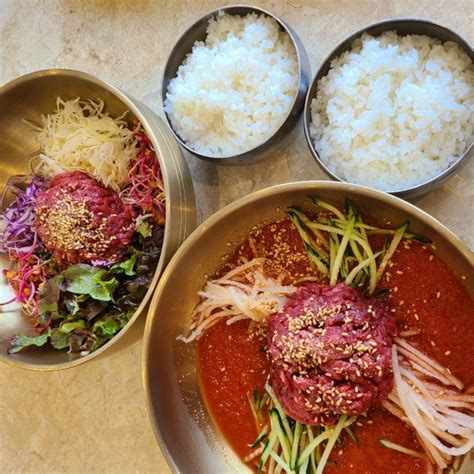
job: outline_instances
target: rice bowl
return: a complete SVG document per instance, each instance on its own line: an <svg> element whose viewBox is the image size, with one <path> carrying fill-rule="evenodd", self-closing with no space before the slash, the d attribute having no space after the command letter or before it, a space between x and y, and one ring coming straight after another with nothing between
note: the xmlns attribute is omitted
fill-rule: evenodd
<svg viewBox="0 0 474 474"><path fill-rule="evenodd" d="M188 151L199 158L211 161L219 160L227 164L238 164L251 159L268 156L267 151L274 151L296 124L303 107L309 80L309 61L301 41L291 27L273 14L259 8L243 6L230 6L210 12L192 25L181 37L173 48L165 68L162 89L162 97L165 117L178 142ZM213 59L203 61L203 57Z"/></svg>
<svg viewBox="0 0 474 474"><path fill-rule="evenodd" d="M467 162L472 153L472 122L474 97L472 87L473 70L472 65L473 54L470 45L455 33L441 26L422 20L390 20L373 25L353 34L341 43L322 64L310 88L305 105L305 134L311 152L322 169L333 179L365 185L409 198L422 195L436 185L443 182Z"/></svg>

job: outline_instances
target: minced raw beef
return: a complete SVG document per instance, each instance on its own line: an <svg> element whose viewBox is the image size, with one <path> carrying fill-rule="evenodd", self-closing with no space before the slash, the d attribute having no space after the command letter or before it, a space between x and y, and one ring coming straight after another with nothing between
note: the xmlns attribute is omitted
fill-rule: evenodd
<svg viewBox="0 0 474 474"><path fill-rule="evenodd" d="M85 263L105 264L117 262L122 258L123 251L128 247L135 231L135 215L131 206L124 203L117 192L100 184L83 172L69 172L58 175L51 179L47 189L38 194L35 204L36 219L35 224L36 232L57 262L66 264Z"/></svg>
<svg viewBox="0 0 474 474"><path fill-rule="evenodd" d="M356 290L341 283L335 286L319 284L308 284L298 289L281 311L268 317L268 347L271 361L270 384L287 415L300 422L311 425L334 424L341 414L360 415L375 403L387 397L393 386L393 375L391 369L391 348L396 332L396 320L386 299L382 297L367 298Z"/></svg>

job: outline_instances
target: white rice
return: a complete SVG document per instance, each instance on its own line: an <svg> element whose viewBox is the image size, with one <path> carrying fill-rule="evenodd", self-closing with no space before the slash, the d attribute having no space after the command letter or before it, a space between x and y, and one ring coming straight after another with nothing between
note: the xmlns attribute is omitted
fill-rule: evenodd
<svg viewBox="0 0 474 474"><path fill-rule="evenodd" d="M176 77L170 81L165 102L165 110L175 131L187 145L200 153L213 156L228 156L245 152L265 142L280 126L290 111L298 88L298 62L295 48L289 35L281 30L276 20L264 15L250 14L244 17L230 15L222 12L209 21L206 42L195 42L193 49L179 69Z"/></svg>
<svg viewBox="0 0 474 474"><path fill-rule="evenodd" d="M344 180L377 188L386 191L398 190L420 184L438 175L452 165L473 141L474 98L473 87L474 71L470 57L453 42L442 43L427 36L412 35L401 37L392 32L388 32L377 38L365 35L354 43L353 48L333 61L329 73L320 81L316 98L311 103L312 122L310 133L321 159L331 171Z"/></svg>

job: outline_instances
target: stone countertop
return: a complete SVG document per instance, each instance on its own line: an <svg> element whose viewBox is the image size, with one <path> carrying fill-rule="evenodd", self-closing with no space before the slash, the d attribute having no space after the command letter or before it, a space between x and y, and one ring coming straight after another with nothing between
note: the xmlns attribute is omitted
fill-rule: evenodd
<svg viewBox="0 0 474 474"><path fill-rule="evenodd" d="M71 472L92 473L170 472L154 437L147 415L141 380L141 343L137 343L123 352L70 370L48 373L31 372L0 364L0 472L53 473ZM31 71L53 67L83 70L108 81L142 101L161 115L160 90L162 69L171 48L182 32L201 15L228 2L197 0L168 1L148 0L123 1L115 0L0 0L0 85ZM426 18L452 28L473 43L474 0L384 0L312 0L263 1L253 0L253 4L267 9L280 16L296 30L306 47L310 58L313 74L322 60L344 37L370 23L384 19L403 17ZM305 179L326 179L309 154L301 128L293 142L270 162L240 167L218 166L186 156L195 182L199 222L223 206L248 193L274 184ZM414 203L436 217L473 248L472 217L474 163L471 163L445 185Z"/></svg>

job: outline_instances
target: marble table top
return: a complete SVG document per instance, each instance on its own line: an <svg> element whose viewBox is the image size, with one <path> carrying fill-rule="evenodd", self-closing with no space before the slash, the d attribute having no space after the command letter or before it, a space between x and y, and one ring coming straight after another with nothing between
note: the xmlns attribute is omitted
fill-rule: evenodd
<svg viewBox="0 0 474 474"><path fill-rule="evenodd" d="M141 380L141 343L137 343L123 352L70 370L48 373L36 373L0 364L0 472L9 473L121 473L144 472L165 473L169 470L156 442L147 415ZM53 67L83 70L110 82L143 102L162 116L160 101L162 68L173 45L183 31L195 20L210 10L230 2L207 0L0 0L0 85L31 71ZM388 18L411 17L428 19L452 28L474 44L474 0L272 0L265 1L253 0L253 4L265 8L282 17L296 30L306 47L310 58L313 74L322 60L344 37L370 23ZM301 127L296 138L270 162L240 167L215 166L188 155L187 160L194 179L200 222L223 206L248 193L274 184L307 179L326 179L309 154ZM437 218L474 249L473 217L474 191L473 183L474 163L471 163L442 187L414 203Z"/></svg>

